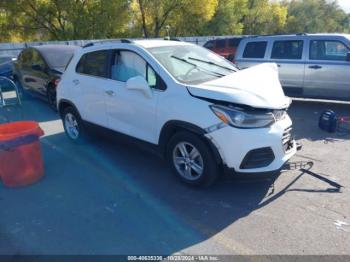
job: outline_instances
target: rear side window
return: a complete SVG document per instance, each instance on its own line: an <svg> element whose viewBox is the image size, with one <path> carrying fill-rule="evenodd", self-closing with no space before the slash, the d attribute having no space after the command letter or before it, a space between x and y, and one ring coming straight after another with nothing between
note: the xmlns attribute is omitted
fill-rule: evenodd
<svg viewBox="0 0 350 262"><path fill-rule="evenodd" d="M226 39L219 39L221 40L217 40L216 43L216 48L225 48Z"/></svg>
<svg viewBox="0 0 350 262"><path fill-rule="evenodd" d="M267 45L267 42L265 41L262 41L258 42L249 42L245 47L245 49L243 55L244 58L264 58Z"/></svg>
<svg viewBox="0 0 350 262"><path fill-rule="evenodd" d="M80 73L88 75L102 77L107 78L108 76L108 54L109 54L108 50L103 50L101 51L96 51L85 54L82 56L77 66L76 71L78 73Z"/></svg>
<svg viewBox="0 0 350 262"><path fill-rule="evenodd" d="M231 38L233 39L229 39L228 42L229 47L233 47L234 48L238 47L238 46L242 39L240 38Z"/></svg>
<svg viewBox="0 0 350 262"><path fill-rule="evenodd" d="M310 42L310 60L320 60L341 61L346 61L347 53L350 51L349 48L339 41L327 40L314 40Z"/></svg>
<svg viewBox="0 0 350 262"><path fill-rule="evenodd" d="M290 41L274 41L271 57L273 59L301 59L302 57L303 45L303 41L299 40L294 40Z"/></svg>

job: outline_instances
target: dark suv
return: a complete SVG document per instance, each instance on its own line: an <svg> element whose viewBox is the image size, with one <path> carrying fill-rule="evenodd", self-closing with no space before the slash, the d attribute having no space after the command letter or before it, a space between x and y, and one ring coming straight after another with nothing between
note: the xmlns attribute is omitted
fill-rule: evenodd
<svg viewBox="0 0 350 262"><path fill-rule="evenodd" d="M14 65L14 80L20 83L23 89L32 93L38 94L38 95L47 99L51 107L56 109L56 86L60 77L65 69L65 68L78 46L66 45L44 45L40 46L36 46L27 48L22 51Z"/></svg>
<svg viewBox="0 0 350 262"><path fill-rule="evenodd" d="M207 41L204 45L205 48L209 49L231 61L233 61L237 48L243 37L234 37L232 38L228 38L211 40Z"/></svg>

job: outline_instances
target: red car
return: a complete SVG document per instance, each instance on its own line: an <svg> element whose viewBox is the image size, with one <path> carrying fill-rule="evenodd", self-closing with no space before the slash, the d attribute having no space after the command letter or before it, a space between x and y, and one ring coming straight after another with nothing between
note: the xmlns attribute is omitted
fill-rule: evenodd
<svg viewBox="0 0 350 262"><path fill-rule="evenodd" d="M207 41L204 45L205 48L209 49L218 54L224 57L232 62L234 59L235 54L238 46L243 37L235 37L231 38L226 38L211 40Z"/></svg>

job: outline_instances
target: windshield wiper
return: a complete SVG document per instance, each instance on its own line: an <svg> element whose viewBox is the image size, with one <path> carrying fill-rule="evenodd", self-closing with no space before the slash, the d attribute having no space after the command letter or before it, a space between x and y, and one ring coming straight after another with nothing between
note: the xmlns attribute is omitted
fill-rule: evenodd
<svg viewBox="0 0 350 262"><path fill-rule="evenodd" d="M197 61L202 62L207 64L214 65L221 68L231 71L235 72L237 71L228 67L217 64L211 61L208 61L196 58L190 57L187 58L195 61Z"/></svg>
<svg viewBox="0 0 350 262"><path fill-rule="evenodd" d="M214 74L217 76L224 76L226 75L213 71L211 71L202 67L198 66L197 64L193 63L190 62L185 59L175 56L172 55L171 58L173 58L188 64L193 66L193 67L201 69L202 71L206 71L207 73Z"/></svg>

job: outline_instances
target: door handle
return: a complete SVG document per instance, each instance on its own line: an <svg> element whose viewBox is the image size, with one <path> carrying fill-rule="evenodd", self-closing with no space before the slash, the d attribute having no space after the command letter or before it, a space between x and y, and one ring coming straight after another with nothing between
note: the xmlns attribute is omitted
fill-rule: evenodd
<svg viewBox="0 0 350 262"><path fill-rule="evenodd" d="M105 91L106 94L110 96L114 96L115 94L115 92L111 90L109 90Z"/></svg>
<svg viewBox="0 0 350 262"><path fill-rule="evenodd" d="M320 69L323 67L318 65L312 65L314 66L309 66L310 69Z"/></svg>
<svg viewBox="0 0 350 262"><path fill-rule="evenodd" d="M80 83L78 79L74 79L73 82L76 86L77 85Z"/></svg>
<svg viewBox="0 0 350 262"><path fill-rule="evenodd" d="M279 64L277 64L277 67L281 67L281 65Z"/></svg>

